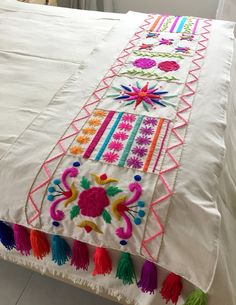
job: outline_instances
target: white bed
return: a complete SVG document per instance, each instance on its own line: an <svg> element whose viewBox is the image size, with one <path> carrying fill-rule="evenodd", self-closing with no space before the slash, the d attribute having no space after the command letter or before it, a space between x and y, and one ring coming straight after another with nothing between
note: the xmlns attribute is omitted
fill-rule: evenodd
<svg viewBox="0 0 236 305"><path fill-rule="evenodd" d="M126 41L132 34L142 18L142 14L130 14L128 18L120 14L92 12L31 5L16 2L9 0L2 0L0 4L0 77L1 82L0 91L0 160L4 158L29 125L33 125L44 111L54 105L58 107L65 102L69 103L79 99L77 88L86 79L88 86L87 91L91 91L100 78L105 73L121 50ZM234 157L236 150L236 133L234 127L236 123L236 98L234 90L236 83L236 55L232 67L231 81L226 73L221 77L227 80L222 87L222 91L227 90L230 80L230 93L228 101L227 118L227 125L225 133L226 152L222 171L216 164L216 170L219 180L218 189L215 193L218 211L221 216L221 221L219 247L216 270L209 293L209 305L236 305L236 294L234 289L236 282L236 266L235 262L236 246L233 241L236 234L236 210L234 206L236 183L236 161ZM93 291L105 297L113 299L122 303L134 303L138 305L163 305L164 303L159 294L149 295L143 294L135 286L125 287L114 278L95 278L90 275L85 271L78 272L67 265L57 267L49 258L45 258L43 262L37 261L32 257L19 256L15 250L8 252L1 246L0 256L5 259L82 288ZM184 299L195 286L184 280L183 296L179 299L178 305L184 304ZM96 71L91 70L91 66L96 64L97 59L102 59L102 53L104 49L112 54L102 65L97 65ZM165 268L160 268L158 281L162 282L167 273L167 265L175 263L167 258ZM215 138L220 151L215 154L221 159L224 152L223 138ZM231 54L230 45L228 56L225 60L225 70L229 69ZM73 111L66 109L65 115L69 121L73 116ZM203 68L203 75L213 63L207 63ZM196 268L200 274L205 267L203 263L200 269L196 261ZM212 53L217 40L209 46ZM228 98L226 91L221 99ZM117 51L111 53L116 43ZM117 260L117 254L114 250L113 257ZM137 265L142 259L135 258ZM206 97L211 98L211 93L206 93ZM198 249L200 256L205 252ZM204 262L204 258L200 257L200 262ZM217 91L218 98L222 93ZM222 116L222 127L225 120ZM216 55L212 60L218 60ZM214 154L209 147L209 153ZM175 198L178 202L178 193ZM181 245L181 236L178 241ZM18 180L22 173L16 177ZM119 36L122 29L123 35ZM82 94L87 94L85 89ZM60 126L62 131L65 126ZM55 131L55 135L61 131ZM193 165L192 171L196 170ZM110 41L114 43L111 47Z"/></svg>

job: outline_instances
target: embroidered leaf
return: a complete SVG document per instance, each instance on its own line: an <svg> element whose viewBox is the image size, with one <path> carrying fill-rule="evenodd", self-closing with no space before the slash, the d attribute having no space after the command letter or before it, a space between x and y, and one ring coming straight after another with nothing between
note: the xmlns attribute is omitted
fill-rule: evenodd
<svg viewBox="0 0 236 305"><path fill-rule="evenodd" d="M106 191L106 192L108 196L112 196L112 197L121 192L123 191L117 187L113 186L109 186Z"/></svg>
<svg viewBox="0 0 236 305"><path fill-rule="evenodd" d="M152 57L158 57L175 58L184 59L184 57L182 55L169 53L163 52L150 52L142 51L136 50L138 51L134 51L134 54L139 56Z"/></svg>
<svg viewBox="0 0 236 305"><path fill-rule="evenodd" d="M102 216L105 222L107 223L111 223L111 217L109 213L104 209L102 213Z"/></svg>
<svg viewBox="0 0 236 305"><path fill-rule="evenodd" d="M70 211L70 218L71 220L78 216L80 213L80 208L76 205L77 206L73 206L73 207Z"/></svg>
<svg viewBox="0 0 236 305"><path fill-rule="evenodd" d="M149 109L147 105L145 104L147 103L143 103L143 106L146 111L149 112Z"/></svg>
<svg viewBox="0 0 236 305"><path fill-rule="evenodd" d="M83 176L81 182L80 181L80 186L84 188L85 189L89 189L90 187L90 182L87 178Z"/></svg>

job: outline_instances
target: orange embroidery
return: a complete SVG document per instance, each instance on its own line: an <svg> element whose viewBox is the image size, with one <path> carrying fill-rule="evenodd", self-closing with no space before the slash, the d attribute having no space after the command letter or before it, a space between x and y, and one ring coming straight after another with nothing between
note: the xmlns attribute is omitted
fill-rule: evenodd
<svg viewBox="0 0 236 305"><path fill-rule="evenodd" d="M76 139L79 144L87 144L90 140L91 139L87 136L86 136L80 135L82 136L77 137L77 139Z"/></svg>
<svg viewBox="0 0 236 305"><path fill-rule="evenodd" d="M75 155L80 154L81 154L85 151L84 150L81 146L74 146L70 148L70 152L73 154L77 154Z"/></svg>
<svg viewBox="0 0 236 305"><path fill-rule="evenodd" d="M82 134L89 135L94 135L96 133L96 129L93 127L86 127L88 128L83 128L82 132L84 133Z"/></svg>
<svg viewBox="0 0 236 305"><path fill-rule="evenodd" d="M98 117L102 117L106 116L106 112L102 110L95 110L93 114L93 115Z"/></svg>
<svg viewBox="0 0 236 305"><path fill-rule="evenodd" d="M97 126L101 125L101 120L100 120L96 118L92 119L91 118L88 122L89 125L92 126Z"/></svg>

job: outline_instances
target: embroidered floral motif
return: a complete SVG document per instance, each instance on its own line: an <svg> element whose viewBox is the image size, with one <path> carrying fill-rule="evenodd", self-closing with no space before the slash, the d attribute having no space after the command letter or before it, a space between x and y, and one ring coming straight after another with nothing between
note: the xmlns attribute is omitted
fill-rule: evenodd
<svg viewBox="0 0 236 305"><path fill-rule="evenodd" d="M99 126L101 124L101 120L100 120L96 118L92 119L91 118L88 122L89 125L92 126Z"/></svg>
<svg viewBox="0 0 236 305"><path fill-rule="evenodd" d="M183 33L180 38L180 40L184 40L191 41L194 39L194 35L185 33Z"/></svg>
<svg viewBox="0 0 236 305"><path fill-rule="evenodd" d="M150 145L151 141L151 139L145 136L139 136L138 138L137 136L136 142L140 145Z"/></svg>
<svg viewBox="0 0 236 305"><path fill-rule="evenodd" d="M90 140L90 138L86 136L80 135L82 136L77 137L76 141L80 144L87 144Z"/></svg>
<svg viewBox="0 0 236 305"><path fill-rule="evenodd" d="M103 158L105 162L106 161L108 163L112 163L116 162L119 158L119 155L117 153L111 152L107 152L103 154Z"/></svg>
<svg viewBox="0 0 236 305"><path fill-rule="evenodd" d="M123 145L121 142L115 141L111 141L108 146L109 149L111 150L118 151L122 150L124 146Z"/></svg>
<svg viewBox="0 0 236 305"><path fill-rule="evenodd" d="M151 117L147 117L145 118L143 123L146 125L148 125L155 126L157 123L157 119Z"/></svg>
<svg viewBox="0 0 236 305"><path fill-rule="evenodd" d="M93 114L95 117L105 117L106 116L106 112L102 110L98 109L94 111Z"/></svg>
<svg viewBox="0 0 236 305"><path fill-rule="evenodd" d="M159 91L157 87L157 85L149 86L149 83L146 83L142 88L138 82L137 81L136 86L127 86L121 85L121 90L118 94L117 92L115 99L114 97L114 100L124 101L126 106L133 104L134 104L134 109L136 109L141 103L145 109L145 110L149 111L149 106L153 107L157 104L161 106L166 107L166 105L171 103L165 101L164 96L169 92L165 91ZM117 91L120 90L117 88L113 88ZM123 129L128 131L131 129L127 129L123 128ZM123 124L122 122L120 125ZM168 64L165 65L168 66ZM168 96L165 97L168 98ZM126 125L121 125L124 126Z"/></svg>
<svg viewBox="0 0 236 305"><path fill-rule="evenodd" d="M136 59L133 63L133 65L139 68L145 69L149 69L155 66L156 66L156 61L152 59L148 58L138 58L140 59Z"/></svg>
<svg viewBox="0 0 236 305"><path fill-rule="evenodd" d="M80 154L81 154L85 151L84 150L81 146L74 146L70 148L70 152L75 155Z"/></svg>
<svg viewBox="0 0 236 305"><path fill-rule="evenodd" d="M124 114L122 118L123 121L130 122L131 123L135 121L136 119L135 115L129 114Z"/></svg>
<svg viewBox="0 0 236 305"><path fill-rule="evenodd" d="M132 149L132 153L140 157L144 157L147 153L148 149L147 151L147 148L140 146L136 146Z"/></svg>
<svg viewBox="0 0 236 305"><path fill-rule="evenodd" d="M160 33L153 32L149 32L146 36L146 38L155 38L159 37Z"/></svg>
<svg viewBox="0 0 236 305"><path fill-rule="evenodd" d="M128 134L127 134L124 132L117 132L113 134L113 138L116 140L119 140L124 141L128 138Z"/></svg>
<svg viewBox="0 0 236 305"><path fill-rule="evenodd" d="M149 127L144 127L140 128L140 133L146 135L152 135L153 133L153 128Z"/></svg>
<svg viewBox="0 0 236 305"><path fill-rule="evenodd" d="M159 45L172 45L174 40L175 39L166 39L162 38L159 43Z"/></svg>
<svg viewBox="0 0 236 305"><path fill-rule="evenodd" d="M124 122L121 122L118 127L118 129L122 130L129 131L132 129L132 125L128 123Z"/></svg>
<svg viewBox="0 0 236 305"><path fill-rule="evenodd" d="M155 46L152 44L145 44L143 43L139 48L139 50L153 50L151 49Z"/></svg>
<svg viewBox="0 0 236 305"><path fill-rule="evenodd" d="M137 169L138 169L142 168L143 164L142 160L138 159L140 158L134 157L132 157L127 160L127 165L132 168Z"/></svg>
<svg viewBox="0 0 236 305"><path fill-rule="evenodd" d="M96 129L93 127L87 127L82 129L82 133L86 135L94 135L96 133Z"/></svg>
<svg viewBox="0 0 236 305"><path fill-rule="evenodd" d="M101 234L103 233L96 222L96 217L102 217L105 223L110 224L112 221L112 214L118 222L122 222L125 224L118 227L115 232L117 236L121 239L120 244L123 245L127 244L127 240L132 237L133 229L132 221L136 225L140 224L145 214L144 208L145 204L140 198L142 194L142 187L140 183L142 177L138 175L134 176L134 182L129 183L128 188L131 195L124 193L122 189L114 185L118 183L118 180L107 176L106 174L89 174L92 178L91 180L84 176L79 181L80 191L74 186L76 177L80 174L77 168L81 164L76 161L71 168L67 168L62 174L61 179L54 179L53 184L48 189L48 200L52 203L50 209L50 213L54 224L56 219L57 223L57 227L61 224L57 221L61 221L64 219L65 215L63 211L58 209L58 205L64 201L64 208L73 201L77 203L70 209L70 216L71 220L81 217L86 219L80 220L77 226L88 233L93 232Z"/></svg>
<svg viewBox="0 0 236 305"><path fill-rule="evenodd" d="M180 67L178 63L174 61L165 61L160 63L159 62L158 67L159 69L166 72L173 71L175 71L179 69Z"/></svg>
<svg viewBox="0 0 236 305"><path fill-rule="evenodd" d="M190 50L190 48L188 47L176 47L175 49L177 53L180 53L189 54Z"/></svg>

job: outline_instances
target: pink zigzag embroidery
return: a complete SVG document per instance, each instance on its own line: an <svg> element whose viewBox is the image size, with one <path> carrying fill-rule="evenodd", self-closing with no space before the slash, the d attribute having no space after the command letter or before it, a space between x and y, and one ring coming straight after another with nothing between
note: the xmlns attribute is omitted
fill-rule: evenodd
<svg viewBox="0 0 236 305"><path fill-rule="evenodd" d="M75 123L85 119L91 115L91 112L88 110L89 106L93 105L98 103L102 97L101 92L109 88L111 81L117 74L116 69L121 67L125 62L126 58L130 55L132 50L135 46L135 42L141 38L141 35L147 26L151 24L151 20L154 18L153 15L148 15L148 17L144 20L144 24L140 26L138 31L134 34L133 38L128 42L128 46L122 51L120 55L112 66L108 71L107 75L103 78L99 84L98 88L94 91L92 95L95 99L93 102L89 103L82 107L81 113L83 109L86 113L86 115L80 118L76 117L69 126L73 131L66 136L63 135L59 141L57 142L56 146L61 152L45 160L40 169L38 174L42 171L45 173L46 177L44 181L40 183L36 186L32 185L27 198L26 208L29 202L36 213L29 219L28 218L26 209L26 218L28 223L32 225L33 221L39 217L41 213L34 199L33 198L33 194L39 191L51 181L52 175L47 165L57 159L64 156L67 151L63 145L63 141L74 136L79 133L80 130L76 127ZM107 81L110 80L110 83Z"/></svg>
<svg viewBox="0 0 236 305"><path fill-rule="evenodd" d="M157 222L159 229L157 233L146 239L142 243L142 247L146 252L151 260L155 261L155 259L148 249L146 245L153 240L159 236L164 233L164 227L159 218L153 207L159 204L167 199L172 196L173 192L165 179L165 174L172 171L176 170L180 166L179 162L175 158L173 152L176 148L180 147L184 144L185 136L182 139L178 132L178 129L188 126L189 121L184 118L181 114L192 108L192 105L188 102L186 98L193 96L196 92L191 86L199 80L198 76L195 75L195 72L200 70L201 66L198 63L198 61L201 61L205 56L200 53L205 51L207 47L205 44L210 39L206 36L211 32L207 28L211 26L210 20L204 20L205 26L204 24L203 28L206 32L199 34L204 38L197 43L201 47L195 53L199 56L191 61L196 67L189 71L189 75L191 75L193 79L185 83L185 87L187 88L188 92L184 94L180 97L181 100L185 105L183 109L178 111L177 114L178 117L182 122L172 129L172 133L178 141L178 143L167 148L166 153L172 161L174 165L160 172L159 176L166 190L166 194L162 196L157 200L151 204L150 211Z"/></svg>

